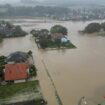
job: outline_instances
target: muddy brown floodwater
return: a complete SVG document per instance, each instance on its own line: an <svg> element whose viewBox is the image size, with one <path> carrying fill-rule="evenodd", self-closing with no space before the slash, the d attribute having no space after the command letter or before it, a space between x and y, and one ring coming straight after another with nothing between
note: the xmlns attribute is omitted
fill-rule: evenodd
<svg viewBox="0 0 105 105"><path fill-rule="evenodd" d="M42 62L43 59L51 76L61 100L62 100L63 105L78 105L78 103L81 97L85 96L87 100L88 103L91 103L91 105L95 105L99 103L103 103L105 101L103 97L105 96L105 37L98 36L92 35L94 36L88 35L80 35L78 34L78 30L80 30L84 28L91 21L87 22L61 22L42 20L37 22L36 20L27 19L24 21L18 22L22 19L15 21L11 20L16 24L21 25L25 30L29 32L32 28L40 29L41 28L46 28L50 29L52 25L59 24L63 25L67 27L69 31L69 36L72 43L76 45L77 49L62 50L58 50L48 51L38 50L36 44L35 44L33 39L31 35L21 38L19 38L5 39L1 45L0 43L0 55L4 54L7 55L12 52L17 51L25 51L32 50L34 55L35 63L38 69L38 75L43 93L46 98L48 101L49 105L58 105L54 92L54 90L50 80L45 70L45 68ZM101 22L103 21L98 21Z"/></svg>

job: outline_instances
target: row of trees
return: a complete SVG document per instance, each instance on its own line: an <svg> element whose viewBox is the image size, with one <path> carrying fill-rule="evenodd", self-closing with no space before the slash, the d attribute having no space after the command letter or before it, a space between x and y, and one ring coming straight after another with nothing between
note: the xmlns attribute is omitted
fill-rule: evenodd
<svg viewBox="0 0 105 105"><path fill-rule="evenodd" d="M11 16L9 17L13 16L11 17L18 16L29 16L42 17L46 17L62 20L75 20L73 21L78 20L76 21L81 20L88 20L101 19L105 19L105 15L104 10L105 12L105 7L102 6L101 8L101 6L93 8L94 7L89 6L89 8L85 7L87 8L77 8L69 7L71 8L52 6L37 6L33 7L29 6L31 7L27 6L17 6L17 7L9 5L2 5L4 6L0 6L1 9L3 8L4 10L4 12L1 10L0 15L0 17Z"/></svg>
<svg viewBox="0 0 105 105"><path fill-rule="evenodd" d="M105 22L103 23L99 24L101 23L91 23L87 25L83 31L85 33L93 33L98 32L102 31L100 30L105 31Z"/></svg>
<svg viewBox="0 0 105 105"><path fill-rule="evenodd" d="M63 35L67 35L68 33L68 31L66 27L60 25L56 25L52 27L51 27L50 31L47 29L36 30L32 30L30 33L35 37L46 37L50 36L55 33L61 33Z"/></svg>
<svg viewBox="0 0 105 105"><path fill-rule="evenodd" d="M51 17L55 16L60 17L61 16L65 16L67 13L68 15L69 9L65 7L61 7L53 6L55 7L51 6L37 6L33 7L29 6L31 7L27 6L19 6L15 7L10 5L5 5L4 8L8 9L7 10L6 12L1 14L1 16L29 16L44 17L49 17L53 16ZM3 6L1 7L3 8Z"/></svg>
<svg viewBox="0 0 105 105"><path fill-rule="evenodd" d="M66 27L60 25L56 25L52 27L50 31L52 33L50 34L58 33L62 33L63 35L67 35L68 33L68 31Z"/></svg>
<svg viewBox="0 0 105 105"><path fill-rule="evenodd" d="M39 30L32 30L30 33L35 37L41 37L39 38L44 37L48 37L50 32L48 32L50 31L46 29L43 29Z"/></svg>

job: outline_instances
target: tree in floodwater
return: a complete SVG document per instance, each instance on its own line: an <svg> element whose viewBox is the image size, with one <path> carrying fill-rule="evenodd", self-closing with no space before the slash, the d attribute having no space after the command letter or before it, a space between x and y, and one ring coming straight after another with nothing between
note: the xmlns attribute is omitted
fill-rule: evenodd
<svg viewBox="0 0 105 105"><path fill-rule="evenodd" d="M38 37L41 38L42 37L47 38L49 35L49 30L45 29L40 29L42 30L33 30L30 32L34 37Z"/></svg>
<svg viewBox="0 0 105 105"><path fill-rule="evenodd" d="M88 23L88 27L87 25L83 32L86 33L90 33L99 32L101 29L101 24L97 23L90 23L89 25Z"/></svg>
<svg viewBox="0 0 105 105"><path fill-rule="evenodd" d="M38 37L40 33L40 31L38 30L34 30L34 29L30 31L30 35L31 33L34 37Z"/></svg>
<svg viewBox="0 0 105 105"><path fill-rule="evenodd" d="M56 25L52 27L50 31L52 33L50 34L58 33L62 33L63 35L67 35L68 32L66 28L60 25Z"/></svg>
<svg viewBox="0 0 105 105"><path fill-rule="evenodd" d="M42 49L43 48L44 49L48 47L48 39L44 38L40 38L39 41L39 43Z"/></svg>

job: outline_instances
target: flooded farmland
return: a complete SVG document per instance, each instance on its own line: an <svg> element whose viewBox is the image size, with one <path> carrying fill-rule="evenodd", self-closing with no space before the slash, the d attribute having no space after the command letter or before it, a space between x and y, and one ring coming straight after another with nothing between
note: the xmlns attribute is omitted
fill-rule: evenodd
<svg viewBox="0 0 105 105"><path fill-rule="evenodd" d="M5 39L0 45L0 55L4 54L7 55L12 52L17 51L26 51L32 50L34 55L35 63L38 69L38 78L39 78L42 90L45 97L48 101L49 105L58 105L54 92L54 90L50 79L49 79L45 69L46 69L42 62L42 60L43 60L53 81L60 98L62 101L63 105L78 105L78 103L81 97L85 96L87 100L88 103L91 103L91 105L94 105L102 103L105 101L103 97L105 96L105 37L98 36L92 35L94 36L88 35L79 35L78 30L81 30L91 21L87 22L63 22L48 20L34 20L30 19L22 20L21 19L17 21L13 20L11 20L14 24L21 25L26 32L30 32L33 28L38 29L42 28L46 28L50 29L53 25L58 24L60 24L68 28L70 41L77 47L76 49L54 50L49 51L39 50L36 45L31 35L25 36L27 37L17 38Z"/></svg>

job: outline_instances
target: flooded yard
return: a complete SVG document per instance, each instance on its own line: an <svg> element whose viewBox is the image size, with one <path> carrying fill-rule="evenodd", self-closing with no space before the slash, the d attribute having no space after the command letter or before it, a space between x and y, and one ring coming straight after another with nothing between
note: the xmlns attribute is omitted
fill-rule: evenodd
<svg viewBox="0 0 105 105"><path fill-rule="evenodd" d="M22 25L23 29L29 32L34 28L38 29L42 28L46 28L50 29L52 25L59 24L63 25L68 28L69 32L69 37L71 41L74 45L76 45L77 49L61 50L56 50L48 51L38 50L38 49L31 35L25 36L27 37L17 38L5 39L0 45L0 55L7 55L12 52L17 51L24 51L29 52L27 51L32 50L34 55L35 63L38 69L38 77L40 81L41 87L44 94L44 95L48 101L49 105L58 105L54 92L54 90L50 79L49 79L42 61L43 60L50 74L56 88L61 100L62 100L63 105L78 105L78 103L81 97L85 96L88 101L94 105L102 103L105 101L104 97L105 95L105 37L97 36L83 35L79 35L77 30L81 30L91 21L87 22L66 22L46 21L44 20L40 22L39 23L34 20L26 20L21 23L14 21L15 25L16 24Z"/></svg>

